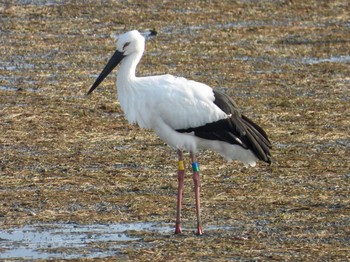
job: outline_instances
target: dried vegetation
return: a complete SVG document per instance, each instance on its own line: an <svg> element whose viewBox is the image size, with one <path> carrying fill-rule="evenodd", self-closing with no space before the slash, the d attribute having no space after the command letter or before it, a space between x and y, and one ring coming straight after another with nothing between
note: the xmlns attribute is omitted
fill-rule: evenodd
<svg viewBox="0 0 350 262"><path fill-rule="evenodd" d="M350 134L349 78L350 20L347 1L196 1L106 1L8 1L0 5L0 125L1 129L0 144L0 226L4 228L16 225L46 222L113 223L140 221L174 222L176 201L176 155L151 133L127 124L116 100L115 78L110 76L92 97L86 97L85 93L114 50L114 41L109 34L136 28L156 28L160 35L147 45L147 51L138 70L140 75L171 73L204 82L223 89L235 98L245 114L254 119L267 130L274 145L273 153L275 161L271 167L260 164L254 169L246 169L237 163L229 164L211 152L201 153L203 217L205 225L225 225L230 229L209 231L201 238L188 231L181 236L162 234L141 235L141 244L132 243L119 251L122 258L157 261L230 259L235 260L349 260L350 210L349 196L350 174ZM195 222L191 175L187 172L183 217L186 228L193 227Z"/></svg>

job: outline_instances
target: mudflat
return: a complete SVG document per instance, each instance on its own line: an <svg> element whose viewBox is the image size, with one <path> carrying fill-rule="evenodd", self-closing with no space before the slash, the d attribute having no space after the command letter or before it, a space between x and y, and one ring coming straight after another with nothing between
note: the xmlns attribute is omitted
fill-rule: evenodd
<svg viewBox="0 0 350 262"><path fill-rule="evenodd" d="M347 260L350 256L350 185L350 33L348 1L199 1L192 3L181 1L5 1L0 6L0 150L0 227L3 233L25 228L29 232L51 232L58 228L63 241L76 236L80 245L30 246L30 240L22 245L31 255L10 251L22 240L12 240L5 234L0 239L0 258L89 258L155 261L300 260ZM176 169L176 153L151 132L128 124L118 103L114 76L109 77L89 98L85 94L113 52L116 44L110 34L149 28L157 29L159 35L147 44L145 53L138 68L138 75L172 74L203 82L232 96L244 113L264 128L272 141L274 162L271 166L260 163L254 168L244 168L242 164L235 162L228 164L218 155L208 151L200 153L202 214L205 234L199 237L193 233L196 221L192 178L188 154L182 217L184 234L174 235L177 186ZM106 226L122 236L93 238L93 234L101 236L111 235Z"/></svg>

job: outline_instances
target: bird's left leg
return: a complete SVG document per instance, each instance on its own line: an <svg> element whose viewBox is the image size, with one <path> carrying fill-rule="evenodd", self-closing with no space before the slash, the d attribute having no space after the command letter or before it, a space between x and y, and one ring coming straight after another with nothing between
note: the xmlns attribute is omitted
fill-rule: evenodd
<svg viewBox="0 0 350 262"><path fill-rule="evenodd" d="M177 234L182 233L181 224L181 213L182 201L183 191L184 177L185 173L183 159L183 154L181 150L178 150L178 187L177 206L176 221L175 234Z"/></svg>
<svg viewBox="0 0 350 262"><path fill-rule="evenodd" d="M190 155L192 163L193 175L194 186L195 196L196 213L197 217L197 233L198 235L202 235L203 234L203 230L200 215L200 178L199 165L196 158L194 153L191 152Z"/></svg>

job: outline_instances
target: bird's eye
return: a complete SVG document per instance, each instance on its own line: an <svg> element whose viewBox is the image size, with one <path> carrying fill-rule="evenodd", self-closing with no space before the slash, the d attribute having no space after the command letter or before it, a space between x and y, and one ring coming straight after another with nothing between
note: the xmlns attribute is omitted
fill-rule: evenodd
<svg viewBox="0 0 350 262"><path fill-rule="evenodd" d="M124 44L123 49L124 51L125 49L130 43L131 42L129 42L128 42Z"/></svg>

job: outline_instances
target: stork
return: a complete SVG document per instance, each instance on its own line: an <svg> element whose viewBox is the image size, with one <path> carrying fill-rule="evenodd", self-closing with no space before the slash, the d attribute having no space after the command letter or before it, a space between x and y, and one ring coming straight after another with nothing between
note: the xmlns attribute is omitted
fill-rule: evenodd
<svg viewBox="0 0 350 262"><path fill-rule="evenodd" d="M117 36L116 51L89 90L87 94L91 93L119 63L121 64L117 75L117 91L120 105L129 123L136 124L142 128L153 130L165 143L177 150L178 158L178 168L177 172L178 182L177 209L176 215L175 234L181 233L181 209L185 171L183 159L183 150L189 151L192 165L197 223L197 235L203 234L203 230L200 215L200 170L196 155L199 150L206 149L216 151L229 161L236 160L243 162L245 166L255 166L258 159L271 164L272 158L270 152L271 144L266 133L263 129L241 113L233 100L229 96L202 83L168 74L142 77L136 77L136 68L144 52L146 39L157 34L154 30L143 32L133 30Z"/></svg>

